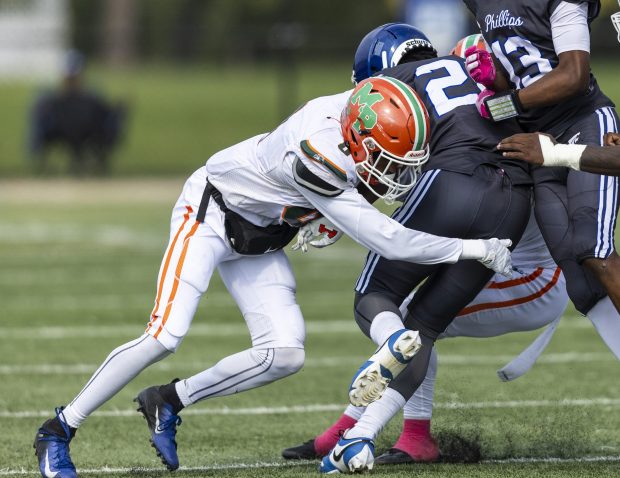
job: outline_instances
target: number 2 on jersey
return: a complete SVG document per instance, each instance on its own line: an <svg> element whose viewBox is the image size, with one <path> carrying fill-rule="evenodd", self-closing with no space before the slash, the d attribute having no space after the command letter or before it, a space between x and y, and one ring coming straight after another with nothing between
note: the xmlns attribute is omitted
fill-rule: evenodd
<svg viewBox="0 0 620 478"><path fill-rule="evenodd" d="M429 75L429 78L425 88L427 94L435 109L437 115L441 116L460 106L475 104L478 95L480 91L469 79L469 77L461 64L455 60L447 59L441 59L434 62L425 64L417 68L415 74L419 79L424 80L424 76Z"/></svg>

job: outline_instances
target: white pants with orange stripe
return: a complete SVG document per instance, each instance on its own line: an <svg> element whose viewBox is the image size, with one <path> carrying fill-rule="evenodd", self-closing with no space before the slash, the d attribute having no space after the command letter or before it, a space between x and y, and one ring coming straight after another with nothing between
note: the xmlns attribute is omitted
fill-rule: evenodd
<svg viewBox="0 0 620 478"><path fill-rule="evenodd" d="M175 352L188 331L202 295L206 292L212 275L217 269L225 285L239 307L249 329L253 347L273 348L284 347L304 348L305 328L301 311L296 302L294 273L283 250L258 256L242 256L233 251L225 236L223 215L215 201L210 200L204 223L196 222L196 216L206 181L204 168L200 168L187 182L172 214L170 242L164 256L158 278L155 304L146 333L155 337L166 349Z"/></svg>
<svg viewBox="0 0 620 478"><path fill-rule="evenodd" d="M207 290L211 277L216 269L236 302L248 326L253 347L223 359L209 369L179 382L175 386L180 399L185 406L207 398L226 395L261 386L294 373L303 366L305 327L300 309L296 302L294 276L286 255L281 251L258 256L242 256L234 252L225 237L222 212L213 200L209 204L204 222L200 223L196 218L206 181L205 168L201 168L189 178L173 210L170 240L159 272L155 305L145 335L113 350L74 400L65 409L65 420L76 429L90 414L115 394L146 367L176 351L189 329L201 297Z"/></svg>
<svg viewBox="0 0 620 478"><path fill-rule="evenodd" d="M508 280L497 274L480 293L452 322L446 330L439 338L460 337L492 337L514 332L529 331L548 326L521 354L498 372L501 380L514 380L528 371L548 344L569 301L566 290L564 277L559 268L524 268L519 270L512 279ZM404 411L405 418L431 419L434 394L434 387L437 370L437 358L434 349L425 380L405 406ZM407 301L402 306L406 307Z"/></svg>

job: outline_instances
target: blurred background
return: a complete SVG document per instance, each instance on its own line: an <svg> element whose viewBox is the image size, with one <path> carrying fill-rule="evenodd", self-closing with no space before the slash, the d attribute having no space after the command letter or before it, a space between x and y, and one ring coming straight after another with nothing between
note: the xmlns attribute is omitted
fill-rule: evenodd
<svg viewBox="0 0 620 478"><path fill-rule="evenodd" d="M216 151L252 135L270 130L306 99L348 89L353 52L365 33L381 23L405 20L423 29L442 53L447 53L459 38L477 30L461 0L381 0L362 2L351 0L323 0L303 1L269 0L0 0L0 129L0 177L83 175L139 176L188 175ZM618 76L618 69L610 63L620 52L608 15L619 9L616 0L603 0L603 12L592 28L594 69L604 86ZM53 136L74 134L68 141L77 142L94 127L98 134L93 152L58 147ZM79 91L80 101L68 99L57 92ZM63 124L69 110L75 111L75 123ZM52 123L59 131L50 131Z"/></svg>

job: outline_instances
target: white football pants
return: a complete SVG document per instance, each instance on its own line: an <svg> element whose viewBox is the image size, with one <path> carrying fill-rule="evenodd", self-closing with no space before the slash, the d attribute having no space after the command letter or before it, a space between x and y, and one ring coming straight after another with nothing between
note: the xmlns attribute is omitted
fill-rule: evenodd
<svg viewBox="0 0 620 478"><path fill-rule="evenodd" d="M159 271L155 304L146 332L156 338L164 347L173 352L177 349L188 331L202 295L206 292L212 275L217 269L225 285L239 307L249 329L253 347L268 348L288 347L303 348L305 337L305 329L301 311L296 301L296 288L295 279L288 259L282 250L258 256L243 256L236 253L231 247L225 235L222 213L214 200L210 201L204 223L199 223L195 219L206 180L204 168L200 168L186 183L182 193L173 210L170 240Z"/></svg>

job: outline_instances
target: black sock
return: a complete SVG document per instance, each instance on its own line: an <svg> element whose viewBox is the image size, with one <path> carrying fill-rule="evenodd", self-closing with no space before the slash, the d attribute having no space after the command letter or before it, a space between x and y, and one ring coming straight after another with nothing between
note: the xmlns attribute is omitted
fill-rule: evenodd
<svg viewBox="0 0 620 478"><path fill-rule="evenodd" d="M184 407L176 391L175 383L179 381L178 377L170 383L159 387L160 392L165 401L171 404L173 408L173 413L178 414Z"/></svg>
<svg viewBox="0 0 620 478"><path fill-rule="evenodd" d="M41 427L44 430L57 436L66 437L66 433L60 420L58 416L53 418L46 421ZM75 435L77 429L64 424L69 428L70 438L71 440Z"/></svg>

